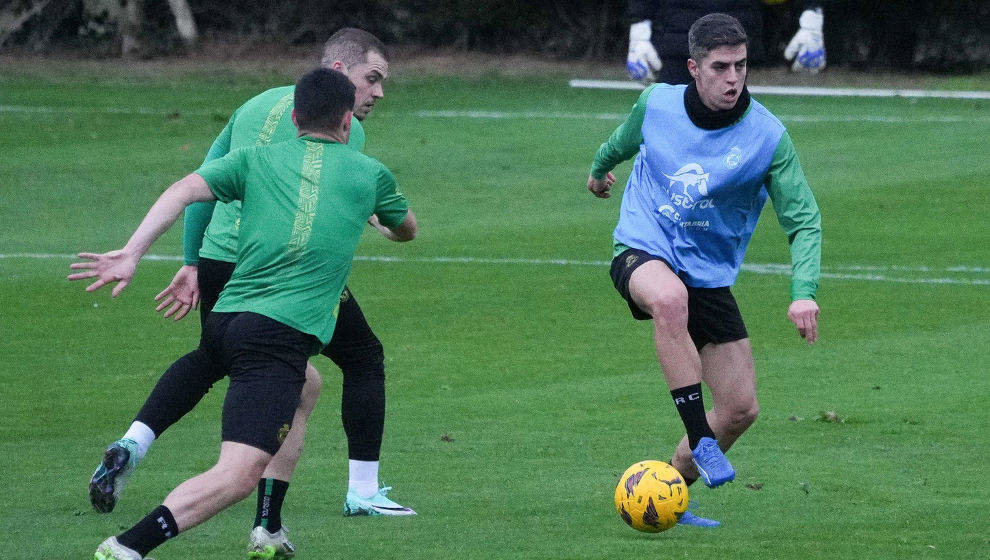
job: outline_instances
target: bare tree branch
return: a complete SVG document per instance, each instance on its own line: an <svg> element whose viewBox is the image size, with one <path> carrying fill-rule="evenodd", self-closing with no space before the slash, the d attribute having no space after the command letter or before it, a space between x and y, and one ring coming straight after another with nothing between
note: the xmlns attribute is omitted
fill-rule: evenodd
<svg viewBox="0 0 990 560"><path fill-rule="evenodd" d="M120 0L122 8L119 24L121 39L121 55L126 58L136 55L140 48L140 36L143 17L143 13L141 0Z"/></svg>
<svg viewBox="0 0 990 560"><path fill-rule="evenodd" d="M47 7L51 0L38 0L26 9L18 7L18 4L13 4L9 6L2 12L0 12L0 47L28 21ZM19 10L25 10L19 14Z"/></svg>
<svg viewBox="0 0 990 560"><path fill-rule="evenodd" d="M186 46L191 48L195 45L198 38L198 33L195 21L187 0L168 0L168 3L175 18L176 26L179 34Z"/></svg>

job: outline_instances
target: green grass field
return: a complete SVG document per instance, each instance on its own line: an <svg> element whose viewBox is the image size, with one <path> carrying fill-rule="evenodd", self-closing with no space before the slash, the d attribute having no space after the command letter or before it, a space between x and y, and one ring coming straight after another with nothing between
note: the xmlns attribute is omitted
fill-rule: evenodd
<svg viewBox="0 0 990 560"><path fill-rule="evenodd" d="M786 241L769 208L757 231L735 290L753 339L762 416L731 452L739 479L718 491L692 487L699 511L724 521L717 531L679 528L657 535L636 534L616 516L611 497L619 474L637 459L667 459L682 430L653 356L650 324L634 322L608 279L607 266L620 198L597 200L583 188L593 153L636 99L633 92L570 90L565 77L433 77L401 73L389 83L386 98L366 122L368 152L391 167L420 217L420 237L411 244L390 244L368 230L349 282L388 355L388 412L381 474L397 500L421 513L410 519L347 519L340 514L346 481L345 441L339 418L339 372L328 360L317 358L327 384L308 431L308 445L282 512L302 558L623 558L987 558L990 554L990 380L990 161L985 150L990 108L986 101L761 97L788 126L824 215L821 341L809 349L786 319L789 278L764 265L789 263ZM114 69L66 75L43 68L0 75L0 354L1 558L90 558L98 543L148 513L178 482L211 466L217 455L222 384L154 445L113 514L99 516L89 506L85 487L105 445L121 435L163 369L197 343L196 318L174 323L158 318L151 298L170 280L178 262L144 261L131 287L117 300L65 281L71 252L119 248L159 193L173 181L195 169L231 111L251 95L294 78L275 72L182 71L134 76ZM254 512L253 497L153 552L157 560L242 558ZM181 253L181 227L174 228L150 252L171 257ZM499 118L471 118L468 111L500 112ZM830 410L843 422L819 421ZM623 185L630 163L616 170Z"/></svg>

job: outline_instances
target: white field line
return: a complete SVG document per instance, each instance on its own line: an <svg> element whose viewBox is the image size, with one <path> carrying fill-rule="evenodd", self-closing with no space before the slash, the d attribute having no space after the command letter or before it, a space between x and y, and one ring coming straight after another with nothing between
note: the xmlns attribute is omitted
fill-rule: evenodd
<svg viewBox="0 0 990 560"><path fill-rule="evenodd" d="M157 109L146 107L113 107L95 106L91 107L77 106L37 106L15 105L0 105L0 113L54 114L104 114L137 115L166 116L174 114L197 116L210 116L224 113L217 110L203 110L187 109L177 110Z"/></svg>
<svg viewBox="0 0 990 560"><path fill-rule="evenodd" d="M531 119L535 118L556 119L591 120L622 120L626 118L627 114L617 113L562 112L536 110L522 111L472 110L421 110L413 113L414 116L421 118L459 118L482 119Z"/></svg>
<svg viewBox="0 0 990 560"><path fill-rule="evenodd" d="M399 113L425 119L458 118L499 120L512 119L589 120L623 121L627 115L623 113L568 112L531 110L526 111L466 110L422 110L409 113ZM787 123L868 123L891 124L934 123L990 123L990 115L983 117L952 115L935 115L914 117L874 115L797 115L781 114L777 117ZM92 114L166 116L173 114L192 116L212 116L224 113L218 110L188 110L174 111L144 107L67 107L45 106L0 105L0 113L23 114Z"/></svg>
<svg viewBox="0 0 990 560"><path fill-rule="evenodd" d="M919 266L846 265L842 266L823 267L822 278L832 279L917 284L990 285L990 278L962 278L950 276L924 277L919 278L892 276L891 273L963 274L982 275L990 273L990 268L961 266L937 267ZM601 260L548 259L526 258L446 257L402 257L380 256L355 256L356 261L395 263L470 264L584 266L604 267L610 265L610 261ZM743 263L742 271L758 274L791 275L791 265L772 263ZM13 253L0 255L0 260L21 259L76 259L76 255L47 253ZM161 255L144 255L144 260L178 262L183 260L181 256Z"/></svg>
<svg viewBox="0 0 990 560"><path fill-rule="evenodd" d="M616 113L594 113L572 112L469 110L424 110L413 113L416 117L427 118L457 118L480 119L552 119L597 120L620 121L626 118L628 114ZM912 117L873 115L795 115L782 114L776 115L781 121L795 123L830 123L834 122L891 124L914 123L983 123L990 122L990 115L983 117L948 115L939 115Z"/></svg>
<svg viewBox="0 0 990 560"><path fill-rule="evenodd" d="M759 95L810 96L841 97L881 97L963 99L990 99L990 91L923 90L915 89L838 88L790 86L766 86L753 85L749 86L750 92ZM637 82L625 80L605 80L571 79L568 84L574 88L606 89L617 90L644 90L645 86Z"/></svg>

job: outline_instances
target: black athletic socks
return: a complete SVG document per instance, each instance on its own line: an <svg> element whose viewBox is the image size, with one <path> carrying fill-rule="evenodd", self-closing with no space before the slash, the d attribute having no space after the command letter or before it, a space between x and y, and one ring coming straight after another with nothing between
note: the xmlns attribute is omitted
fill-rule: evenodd
<svg viewBox="0 0 990 560"><path fill-rule="evenodd" d="M258 484L258 496L256 514L254 525L263 527L270 533L275 533L281 529L281 520L280 513L283 501L290 483L272 478L261 478Z"/></svg>
<svg viewBox="0 0 990 560"><path fill-rule="evenodd" d="M693 451L702 437L716 438L707 421L702 396L701 384L697 383L692 385L679 388L671 391L673 399L686 430L690 447Z"/></svg>
<svg viewBox="0 0 990 560"><path fill-rule="evenodd" d="M144 558L150 551L178 534L178 527L172 514L166 506L160 505L130 529L116 538L120 544L137 552Z"/></svg>

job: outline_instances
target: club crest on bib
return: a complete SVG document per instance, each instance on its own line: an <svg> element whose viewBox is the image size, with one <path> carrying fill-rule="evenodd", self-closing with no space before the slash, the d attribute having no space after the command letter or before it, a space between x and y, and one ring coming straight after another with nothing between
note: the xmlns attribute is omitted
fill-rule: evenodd
<svg viewBox="0 0 990 560"><path fill-rule="evenodd" d="M732 169L736 168L741 162L742 157L742 153L741 149L737 146L733 146L729 151L725 157L724 162L727 168Z"/></svg>

